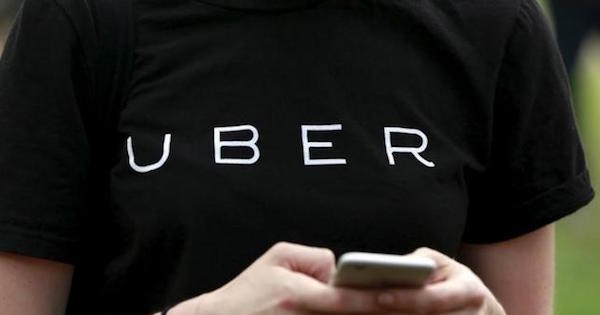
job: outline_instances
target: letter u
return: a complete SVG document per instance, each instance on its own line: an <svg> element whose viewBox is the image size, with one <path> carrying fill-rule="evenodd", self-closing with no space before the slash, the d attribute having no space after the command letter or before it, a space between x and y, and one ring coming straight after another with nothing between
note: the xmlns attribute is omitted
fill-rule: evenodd
<svg viewBox="0 0 600 315"><path fill-rule="evenodd" d="M135 171L139 173L145 173L156 170L163 166L169 158L170 152L171 138L171 134L165 134L164 136L162 156L158 162L144 166L137 165L135 161L135 156L133 150L132 136L128 136L127 143L127 149L129 160L129 164L131 168Z"/></svg>

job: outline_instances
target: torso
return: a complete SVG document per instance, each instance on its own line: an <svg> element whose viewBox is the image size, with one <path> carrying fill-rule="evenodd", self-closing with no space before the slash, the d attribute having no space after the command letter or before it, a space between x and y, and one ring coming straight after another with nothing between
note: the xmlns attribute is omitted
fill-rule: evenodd
<svg viewBox="0 0 600 315"><path fill-rule="evenodd" d="M226 9L196 1L138 1L136 64L129 100L120 117L119 129L122 151L110 174L113 211L119 220L116 233L123 236L123 250L112 258L106 269L106 299L131 303L161 296L176 300L215 289L233 278L274 243L281 240L331 248L338 254L353 250L402 254L424 245L454 256L461 242L469 204L468 176L485 165L491 120L491 98L496 70L492 55L486 60L461 32L438 26L467 27L441 5L436 13L433 2L418 9L404 2L384 1L371 3L333 1L284 12L254 12ZM245 141L234 147L218 147L232 140ZM235 132L217 128L237 126L243 130Z"/></svg>

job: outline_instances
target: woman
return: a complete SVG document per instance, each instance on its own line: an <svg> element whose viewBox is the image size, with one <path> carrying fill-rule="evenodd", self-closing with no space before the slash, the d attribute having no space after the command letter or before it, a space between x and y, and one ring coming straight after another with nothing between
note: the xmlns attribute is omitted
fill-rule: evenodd
<svg viewBox="0 0 600 315"><path fill-rule="evenodd" d="M98 184L90 179L93 147L87 136L85 86L78 39L69 15L52 0L26 1L3 57L0 73L0 129L2 183L0 190L0 250L6 252L0 263L2 314L78 314L148 314L162 311L169 315L240 314L551 314L553 279L553 222L587 204L593 196L572 115L568 85L559 53L540 8L534 0L453 1L345 0L210 0L135 0L135 61L126 105L119 112L115 154L106 159L111 171L104 179L108 202L98 192L85 199L88 187ZM430 284L421 289L359 291L326 286L336 255L349 251L408 253L425 246L412 254L432 257L440 264Z"/></svg>

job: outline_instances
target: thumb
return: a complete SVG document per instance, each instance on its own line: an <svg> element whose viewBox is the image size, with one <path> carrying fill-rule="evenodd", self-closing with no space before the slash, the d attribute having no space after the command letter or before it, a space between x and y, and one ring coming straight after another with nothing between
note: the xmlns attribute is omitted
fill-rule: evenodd
<svg viewBox="0 0 600 315"><path fill-rule="evenodd" d="M454 260L439 252L435 250L426 247L422 247L417 249L412 253L410 255L429 258L435 261L436 265L436 270L430 278L428 282L433 283L444 281L449 275L451 270L454 263Z"/></svg>
<svg viewBox="0 0 600 315"><path fill-rule="evenodd" d="M281 266L292 271L302 273L308 275L321 282L327 283L335 270L335 255L331 250L324 248L316 247L312 247L296 244L284 242L279 242L272 247L267 253L267 258L270 263L276 265Z"/></svg>

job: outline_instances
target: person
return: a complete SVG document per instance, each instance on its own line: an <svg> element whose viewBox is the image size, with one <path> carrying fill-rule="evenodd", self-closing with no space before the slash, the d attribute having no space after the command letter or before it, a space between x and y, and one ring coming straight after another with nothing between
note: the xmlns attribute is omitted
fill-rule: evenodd
<svg viewBox="0 0 600 315"><path fill-rule="evenodd" d="M0 314L97 314L240 315L377 314L552 314L554 222L577 210L594 198L572 112L567 76L552 32L536 0L429 1L393 0L134 0L135 40L134 59L126 104L117 112L115 150L106 152L109 172L99 180L91 163L99 151L89 140L89 99L80 39L73 29L72 16L53 0L26 0L8 41L0 67L0 252ZM429 283L422 288L365 290L328 286L336 256L352 250L433 257L439 265Z"/></svg>

